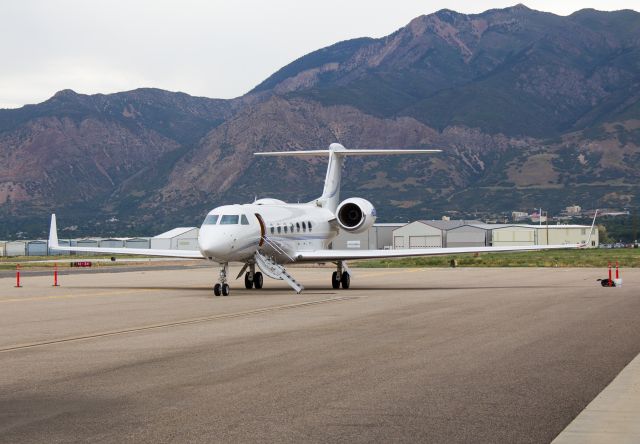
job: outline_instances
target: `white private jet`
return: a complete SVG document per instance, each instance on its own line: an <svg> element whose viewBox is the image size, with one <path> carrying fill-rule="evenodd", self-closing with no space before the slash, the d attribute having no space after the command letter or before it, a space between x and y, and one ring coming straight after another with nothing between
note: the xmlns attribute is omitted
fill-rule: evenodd
<svg viewBox="0 0 640 444"><path fill-rule="evenodd" d="M213 291L216 296L229 296L228 273L230 262L242 262L244 266L236 278L243 275L246 289L263 288L263 273L273 279L283 280L298 293L305 288L286 271L283 265L293 263L334 262L337 269L332 273L331 284L334 289L349 289L352 273L346 264L347 260L440 255L466 253L525 251L553 249L582 248L586 244L531 246L440 248L426 248L383 250L329 250L329 245L341 230L353 233L360 233L369 229L376 220L376 210L370 202L361 198L348 198L340 203L341 170L345 157L352 156L437 153L441 150L411 149L348 149L334 142L327 150L254 153L258 156L328 156L329 160L322 196L308 203L293 204L274 199L260 199L250 204L220 206L210 211L201 226L198 239L199 249L194 251L122 248L67 247L59 245L57 233L55 213L52 215L49 239L49 248L56 251L69 251L204 259L220 264L219 282L215 284ZM256 272L256 264L261 271Z"/></svg>

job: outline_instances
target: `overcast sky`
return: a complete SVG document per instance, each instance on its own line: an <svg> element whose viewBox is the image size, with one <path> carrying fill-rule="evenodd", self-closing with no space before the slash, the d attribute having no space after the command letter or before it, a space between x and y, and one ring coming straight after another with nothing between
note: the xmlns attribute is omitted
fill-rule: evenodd
<svg viewBox="0 0 640 444"><path fill-rule="evenodd" d="M312 2L300 0L184 0L180 1L144 0L2 0L0 4L0 108L10 108L43 101L59 90L69 88L82 93L108 93L144 87L154 87L208 97L230 98L242 95L281 67L307 53L342 40L363 36L378 37L389 34L408 23L412 18L446 8L466 13L478 13L487 9L511 6L518 1L416 0L326 0ZM532 0L525 3L530 8L566 15L586 7L603 10L638 9L638 0Z"/></svg>

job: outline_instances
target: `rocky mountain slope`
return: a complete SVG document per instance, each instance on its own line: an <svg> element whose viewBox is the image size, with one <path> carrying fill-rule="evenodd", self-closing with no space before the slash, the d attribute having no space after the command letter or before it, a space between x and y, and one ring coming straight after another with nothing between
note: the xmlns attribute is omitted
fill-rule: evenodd
<svg viewBox="0 0 640 444"><path fill-rule="evenodd" d="M440 147L445 153L427 157L350 159L345 172L345 192L371 199L378 206L381 219L399 221L420 217L437 217L444 212L496 211L543 206L553 210L575 202L587 207L637 205L640 152L640 14L631 10L607 13L584 9L565 18L519 6L469 16L446 10L418 18L386 38L350 40L313 52L276 72L244 97L232 100L214 100L147 88L110 95L85 96L66 89L43 103L14 110L0 110L0 237L13 236L18 228L34 236L45 228L47 214L55 208L63 225L80 225L77 232L145 234L181 224L198 224L205 211L218 204L250 200L256 195L296 200L312 199L320 192L325 160L254 159L253 151L324 147L335 140L349 147Z"/></svg>

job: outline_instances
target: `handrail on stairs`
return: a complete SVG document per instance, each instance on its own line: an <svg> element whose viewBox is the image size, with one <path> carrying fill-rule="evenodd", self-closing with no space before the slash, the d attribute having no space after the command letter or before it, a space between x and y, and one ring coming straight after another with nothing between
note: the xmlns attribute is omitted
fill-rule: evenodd
<svg viewBox="0 0 640 444"><path fill-rule="evenodd" d="M265 234L263 238L266 243L272 247L275 251L288 257L291 262L295 262L293 258L281 247L275 242L270 240Z"/></svg>

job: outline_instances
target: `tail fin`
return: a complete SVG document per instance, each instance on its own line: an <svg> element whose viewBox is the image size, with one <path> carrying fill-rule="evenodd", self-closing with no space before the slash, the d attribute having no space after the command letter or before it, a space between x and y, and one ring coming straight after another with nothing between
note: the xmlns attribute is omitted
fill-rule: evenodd
<svg viewBox="0 0 640 444"><path fill-rule="evenodd" d="M344 157L353 155L362 156L400 154L411 154L438 153L442 150L412 149L347 149L339 143L332 143L327 150L290 151L278 152L269 152L253 153L258 156L284 156L303 157L324 155L329 154L329 161L322 196L316 200L318 205L331 211L334 213L340 201L341 173Z"/></svg>

